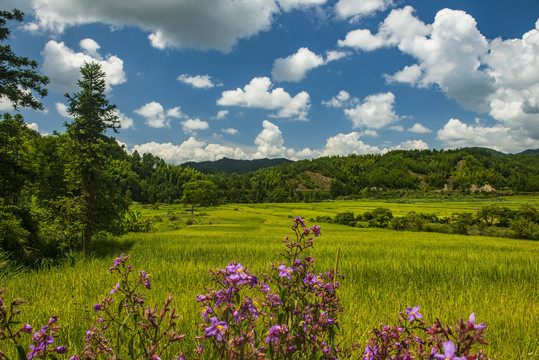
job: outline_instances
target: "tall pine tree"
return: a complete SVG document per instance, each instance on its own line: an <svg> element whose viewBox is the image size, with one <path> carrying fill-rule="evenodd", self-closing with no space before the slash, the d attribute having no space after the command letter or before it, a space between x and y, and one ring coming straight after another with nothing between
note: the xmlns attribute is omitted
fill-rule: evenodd
<svg viewBox="0 0 539 360"><path fill-rule="evenodd" d="M105 74L98 63L85 63L80 70L82 77L78 82L80 90L72 95L66 94L69 103L68 111L75 119L70 123L66 123L68 141L66 151L67 161L66 176L70 189L70 210L80 223L82 231L82 244L86 255L90 255L92 238L100 231L112 231L116 228L124 216L129 204L128 198L122 193L119 180L122 176L122 172L128 171L120 162L113 160L107 152L107 141L111 139L105 134L110 128L116 132L120 126L115 105L110 104L105 95Z"/></svg>

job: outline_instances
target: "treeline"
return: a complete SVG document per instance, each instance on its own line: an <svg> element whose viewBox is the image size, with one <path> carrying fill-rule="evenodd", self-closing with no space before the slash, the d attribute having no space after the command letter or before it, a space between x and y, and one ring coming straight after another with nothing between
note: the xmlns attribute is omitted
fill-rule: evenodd
<svg viewBox="0 0 539 360"><path fill-rule="evenodd" d="M539 240L539 211L534 205L525 203L517 209L513 209L497 204L485 205L475 213L469 212L457 212L447 216L439 216L435 214L411 211L403 216L394 216L390 209L381 207L356 215L350 211L337 213L333 218L329 216L317 216L314 220L318 222L326 222L357 227L364 227L387 228L400 231L418 231L461 234L462 235L477 235Z"/></svg>

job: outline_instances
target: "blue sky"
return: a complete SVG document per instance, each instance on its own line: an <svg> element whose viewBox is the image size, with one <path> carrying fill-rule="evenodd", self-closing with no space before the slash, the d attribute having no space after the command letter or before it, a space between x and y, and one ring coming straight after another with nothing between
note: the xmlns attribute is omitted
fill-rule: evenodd
<svg viewBox="0 0 539 360"><path fill-rule="evenodd" d="M10 24L13 32L9 42L16 54L38 60L40 72L50 77L49 94L43 101L47 111L20 110L26 121L41 132L63 131L63 122L69 121L64 93L75 93L79 67L86 61L98 61L107 73L108 97L118 108L122 128L116 137L129 151L150 152L172 163L218 159L224 157L243 159L283 157L297 159L334 155L381 153L394 149L439 149L469 146L484 146L511 153L539 146L539 1L432 0L428 1L382 0L160 0L0 0L2 9L18 8L27 13L23 24ZM10 111L9 104L0 100L0 110Z"/></svg>

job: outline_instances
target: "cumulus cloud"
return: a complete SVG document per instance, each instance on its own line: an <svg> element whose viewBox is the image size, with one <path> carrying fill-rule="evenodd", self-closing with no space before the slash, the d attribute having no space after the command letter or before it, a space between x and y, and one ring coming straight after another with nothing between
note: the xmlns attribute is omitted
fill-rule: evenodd
<svg viewBox="0 0 539 360"><path fill-rule="evenodd" d="M279 4L284 11L289 11L293 9L300 8L323 5L328 1L326 0L279 0Z"/></svg>
<svg viewBox="0 0 539 360"><path fill-rule="evenodd" d="M386 76L387 81L404 83L419 87L428 87L435 86L441 89L448 98L455 99L463 108L481 113L488 113L502 125L533 139L539 139L539 49L539 20L534 28L524 34L521 38L503 40L499 38L488 41L479 31L475 19L464 11L443 9L438 12L432 24L425 24L414 15L414 9L409 6L392 11L380 25L377 34L372 34L369 30L360 29L350 32L345 39L339 41L338 46L371 51L381 47L396 46L404 53L416 59L418 63L407 66L394 74Z"/></svg>
<svg viewBox="0 0 539 360"><path fill-rule="evenodd" d="M221 130L222 132L227 134L234 135L238 133L238 130L233 128L226 128Z"/></svg>
<svg viewBox="0 0 539 360"><path fill-rule="evenodd" d="M393 5L393 0L339 0L335 6L335 12L337 16L343 19L352 18L352 21L359 19L361 17L371 15L377 11L381 11L385 10Z"/></svg>
<svg viewBox="0 0 539 360"><path fill-rule="evenodd" d="M357 132L353 132L348 134L343 134L341 133L333 137L330 137L327 141L325 147L322 151L323 156L345 155L352 154L356 154L360 155L372 153L381 153L381 150L377 147L366 144L360 139L361 133Z"/></svg>
<svg viewBox="0 0 539 360"><path fill-rule="evenodd" d="M37 132L39 132L39 127L37 123L28 123L27 126L28 128L33 130Z"/></svg>
<svg viewBox="0 0 539 360"><path fill-rule="evenodd" d="M482 146L492 148L499 151L514 152L519 152L526 149L539 147L539 140L528 137L520 131L511 129L500 125L491 127L482 126L477 124L475 126L466 124L457 119L450 119L441 130L437 131L437 137L447 148L455 148L473 146Z"/></svg>
<svg viewBox="0 0 539 360"><path fill-rule="evenodd" d="M42 52L43 60L42 72L48 76L51 80L50 87L55 90L62 93L71 92L78 90L77 81L80 77L80 68L86 63L96 62L101 65L102 69L106 74L106 91L110 91L112 86L126 82L126 76L123 67L123 60L114 55L108 55L103 59L97 52L99 45L91 39L84 39L81 43L82 52L76 52L68 47L62 42L58 42L51 40L46 44Z"/></svg>
<svg viewBox="0 0 539 360"><path fill-rule="evenodd" d="M428 150L429 148L428 144L422 140L407 140L396 146L391 148L391 150Z"/></svg>
<svg viewBox="0 0 539 360"><path fill-rule="evenodd" d="M214 119L218 119L218 120L226 118L228 116L229 112L228 110L219 110L217 114L214 118Z"/></svg>
<svg viewBox="0 0 539 360"><path fill-rule="evenodd" d="M345 90L341 90L336 96L327 101L323 100L322 104L328 107L331 107L340 108L347 105L349 100L351 99L351 98L350 94L346 91Z"/></svg>
<svg viewBox="0 0 539 360"><path fill-rule="evenodd" d="M73 119L73 116L68 113L68 108L65 104L57 102L56 104L55 102L56 111L57 109L58 114L65 118L69 119Z"/></svg>
<svg viewBox="0 0 539 360"><path fill-rule="evenodd" d="M294 117L299 120L307 120L307 114L310 107L310 98L308 92L302 91L293 97L281 88L272 89L272 85L271 80L267 77L256 77L242 89L230 90L222 92L222 96L216 103L221 106L239 106L249 108L258 108L270 110L277 110L277 113L270 116L281 118L289 118Z"/></svg>
<svg viewBox="0 0 539 360"><path fill-rule="evenodd" d="M190 119L181 122L184 133L189 134L195 134L199 130L204 130L209 128L209 124L205 121L199 120L201 119L195 118L197 119Z"/></svg>
<svg viewBox="0 0 539 360"><path fill-rule="evenodd" d="M206 74L207 75L201 75L191 76L187 74L182 74L176 79L179 81L183 83L191 85L196 88L207 89L214 87L215 85L212 81L210 76Z"/></svg>
<svg viewBox="0 0 539 360"><path fill-rule="evenodd" d="M140 108L135 110L134 112L139 115L143 116L147 125L154 128L162 128L166 127L170 128L170 124L171 118L176 118L180 119L186 117L181 111L179 107L172 108L166 111L160 103L153 101L148 103Z"/></svg>
<svg viewBox="0 0 539 360"><path fill-rule="evenodd" d="M413 126L408 129L409 132L420 133L430 133L433 131L418 123L415 123Z"/></svg>
<svg viewBox="0 0 539 360"><path fill-rule="evenodd" d="M238 40L248 38L270 28L274 15L279 12L279 8L274 0L227 1L217 0L193 1L179 1L157 0L150 2L143 0L124 0L89 2L85 0L33 0L36 21L27 25L26 29L38 31L50 31L61 34L65 28L84 24L101 23L115 27L134 26L150 33L148 37L152 45L157 49L178 48L216 49L226 52L231 50ZM294 4L307 3L308 0L284 1L292 8Z"/></svg>
<svg viewBox="0 0 539 360"><path fill-rule="evenodd" d="M272 71L272 76L275 81L285 81L298 82L305 78L307 72L314 68L318 67L324 64L324 60L323 57L312 52L307 47L301 47L296 53L285 58L279 58L274 61Z"/></svg>
<svg viewBox="0 0 539 360"><path fill-rule="evenodd" d="M281 82L285 81L294 82L298 82L304 79L309 71L315 68L325 65L330 62L338 60L348 55L347 51L342 51L332 50L326 51L326 60L323 56L315 54L306 47L301 47L296 53L284 58L278 58L274 61L272 71L272 76L275 81Z"/></svg>
<svg viewBox="0 0 539 360"><path fill-rule="evenodd" d="M139 145L135 145L131 150L135 150L140 153L151 153L170 163L179 164L189 161L214 161L225 157L238 159L247 158L247 154L239 147L230 147L217 144L207 144L202 141L198 141L193 137L191 137L179 145L175 145L169 142L163 143L151 142Z"/></svg>
<svg viewBox="0 0 539 360"><path fill-rule="evenodd" d="M353 128L357 128L364 127L378 129L382 128L398 120L398 118L394 110L395 96L390 92L370 95L365 98L363 102L357 105L354 108L344 109L345 115L353 122Z"/></svg>
<svg viewBox="0 0 539 360"><path fill-rule="evenodd" d="M286 148L282 147L284 142L282 137L282 133L279 128L279 127L272 123L267 120L263 120L263 130L259 133L254 142L258 146L258 150L254 157L256 158L275 157L281 157L285 155Z"/></svg>
<svg viewBox="0 0 539 360"><path fill-rule="evenodd" d="M134 129L134 123L133 119L127 116L121 112L120 111L116 111L116 117L117 115L121 126L121 129Z"/></svg>

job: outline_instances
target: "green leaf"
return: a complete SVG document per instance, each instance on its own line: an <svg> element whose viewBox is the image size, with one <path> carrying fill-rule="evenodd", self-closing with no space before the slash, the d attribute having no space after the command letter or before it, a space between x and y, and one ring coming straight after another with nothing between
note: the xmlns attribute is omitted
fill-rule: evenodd
<svg viewBox="0 0 539 360"><path fill-rule="evenodd" d="M17 349L19 360L26 360L26 352L22 345L17 345Z"/></svg>
<svg viewBox="0 0 539 360"><path fill-rule="evenodd" d="M56 356L49 353L49 357L53 360L58 360L58 358Z"/></svg>
<svg viewBox="0 0 539 360"><path fill-rule="evenodd" d="M128 344L128 353L132 360L136 359L135 358L133 343L134 341L134 335L130 340Z"/></svg>

